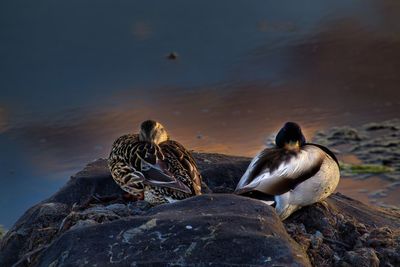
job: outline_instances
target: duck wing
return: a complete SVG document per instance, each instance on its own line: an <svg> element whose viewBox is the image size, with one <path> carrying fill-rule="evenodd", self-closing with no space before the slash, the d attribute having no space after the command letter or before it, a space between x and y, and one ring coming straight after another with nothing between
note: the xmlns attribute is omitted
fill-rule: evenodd
<svg viewBox="0 0 400 267"><path fill-rule="evenodd" d="M326 147L318 144L312 143L306 143L306 145L316 146L317 147L323 151L328 155L335 161L338 166L339 166L339 163L337 158L333 152L329 149Z"/></svg>
<svg viewBox="0 0 400 267"><path fill-rule="evenodd" d="M315 175L319 170L324 159L324 154L322 150L314 146L304 146L300 151L295 151L277 148L273 148L265 149L254 158L250 164L247 170L239 182L237 187L235 193L240 194L244 194L251 191L258 191L266 194L275 195L279 195L293 189L299 184Z"/></svg>
<svg viewBox="0 0 400 267"><path fill-rule="evenodd" d="M181 181L177 179L172 170L173 168L170 158L165 156L164 153L158 145L150 143L145 142L137 149L132 157L131 161L135 167L141 174L142 172L144 178L143 183L152 186L165 187L185 193L190 194L191 192L190 188Z"/></svg>
<svg viewBox="0 0 400 267"><path fill-rule="evenodd" d="M187 184L193 188L195 195L201 195L201 183L202 179L196 163L192 155L184 146L177 142L172 140L167 141L162 143L160 146L166 158L170 158L173 165L174 172L175 176L179 177Z"/></svg>
<svg viewBox="0 0 400 267"><path fill-rule="evenodd" d="M122 189L132 194L137 195L142 193L146 184L153 186L166 187L186 193L191 193L190 188L175 178L169 170L168 163L160 147L152 143L140 141L138 135L131 134L122 136L116 140L113 144L112 150L108 160L110 170L114 179Z"/></svg>
<svg viewBox="0 0 400 267"><path fill-rule="evenodd" d="M143 144L139 140L138 135L132 134L128 134L120 137L113 143L111 152L109 156L108 161L109 168L113 178L118 185L125 191L131 194L136 195L140 195L143 191L143 184L144 176L139 170L138 166L135 166L135 160L132 156L139 150Z"/></svg>

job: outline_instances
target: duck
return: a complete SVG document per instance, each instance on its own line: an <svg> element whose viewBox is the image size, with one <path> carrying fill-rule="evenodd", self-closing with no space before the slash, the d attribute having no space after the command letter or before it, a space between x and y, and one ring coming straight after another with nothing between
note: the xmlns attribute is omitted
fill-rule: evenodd
<svg viewBox="0 0 400 267"><path fill-rule="evenodd" d="M340 170L338 161L334 153L327 148L321 145L307 142L305 137L302 132L301 128L296 122L286 122L276 135L274 147L269 147L264 149L253 158L245 172L238 183L235 192L237 194L257 198L266 203L275 207L277 213L282 220L286 219L294 212L303 207L322 201L334 192L339 182L340 176Z"/></svg>
<svg viewBox="0 0 400 267"><path fill-rule="evenodd" d="M191 153L182 145L176 141L170 139L169 135L162 124L153 120L147 120L141 123L138 134L133 133L124 135L116 139L113 144L108 160L109 169L114 180L123 190L138 199L144 200L153 205L169 203L184 199L201 194L201 183L202 179L196 163Z"/></svg>

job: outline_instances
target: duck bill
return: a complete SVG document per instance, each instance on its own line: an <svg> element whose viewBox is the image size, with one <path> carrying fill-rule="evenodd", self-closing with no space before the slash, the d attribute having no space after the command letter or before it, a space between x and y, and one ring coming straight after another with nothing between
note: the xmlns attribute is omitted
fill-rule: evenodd
<svg viewBox="0 0 400 267"><path fill-rule="evenodd" d="M294 141L296 142L290 142L285 144L285 149L292 150L296 150L300 149L300 142L298 141Z"/></svg>

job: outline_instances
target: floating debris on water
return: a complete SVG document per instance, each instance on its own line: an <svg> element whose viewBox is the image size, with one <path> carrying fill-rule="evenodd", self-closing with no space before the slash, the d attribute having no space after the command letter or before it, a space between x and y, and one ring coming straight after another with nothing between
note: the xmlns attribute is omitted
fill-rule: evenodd
<svg viewBox="0 0 400 267"><path fill-rule="evenodd" d="M178 59L179 56L178 53L174 52L172 52L168 54L166 58L169 60L174 60Z"/></svg>

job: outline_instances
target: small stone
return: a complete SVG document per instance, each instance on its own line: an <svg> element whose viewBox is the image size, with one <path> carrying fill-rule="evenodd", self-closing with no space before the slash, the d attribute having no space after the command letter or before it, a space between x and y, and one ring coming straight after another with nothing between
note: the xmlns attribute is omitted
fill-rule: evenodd
<svg viewBox="0 0 400 267"><path fill-rule="evenodd" d="M370 248L361 248L353 251L350 251L346 252L343 261L353 266L362 266L379 267L380 261L376 254L374 249Z"/></svg>
<svg viewBox="0 0 400 267"><path fill-rule="evenodd" d="M315 234L311 236L311 246L315 249L319 248L323 242L323 235L320 231L316 231L316 233Z"/></svg>
<svg viewBox="0 0 400 267"><path fill-rule="evenodd" d="M390 247L394 245L395 241L393 238L393 233L391 229L387 227L381 227L383 228L378 228L373 230L369 235L369 237L367 241L368 246L376 248L379 247Z"/></svg>
<svg viewBox="0 0 400 267"><path fill-rule="evenodd" d="M340 258L336 253L333 255L333 259L335 263L337 263L341 260L341 256Z"/></svg>
<svg viewBox="0 0 400 267"><path fill-rule="evenodd" d="M358 232L363 235L364 234L368 232L368 230L365 225L366 224L360 223L356 226Z"/></svg>
<svg viewBox="0 0 400 267"><path fill-rule="evenodd" d="M271 261L271 257L267 257L264 261L265 262L270 262Z"/></svg>
<svg viewBox="0 0 400 267"><path fill-rule="evenodd" d="M341 214L337 214L336 216L338 220L343 221L344 220L344 216Z"/></svg>
<svg viewBox="0 0 400 267"><path fill-rule="evenodd" d="M190 225L186 225L186 227L185 228L189 230L190 230L194 228Z"/></svg>
<svg viewBox="0 0 400 267"><path fill-rule="evenodd" d="M323 238L323 234L319 231L317 230L315 234L316 237L319 238Z"/></svg>

